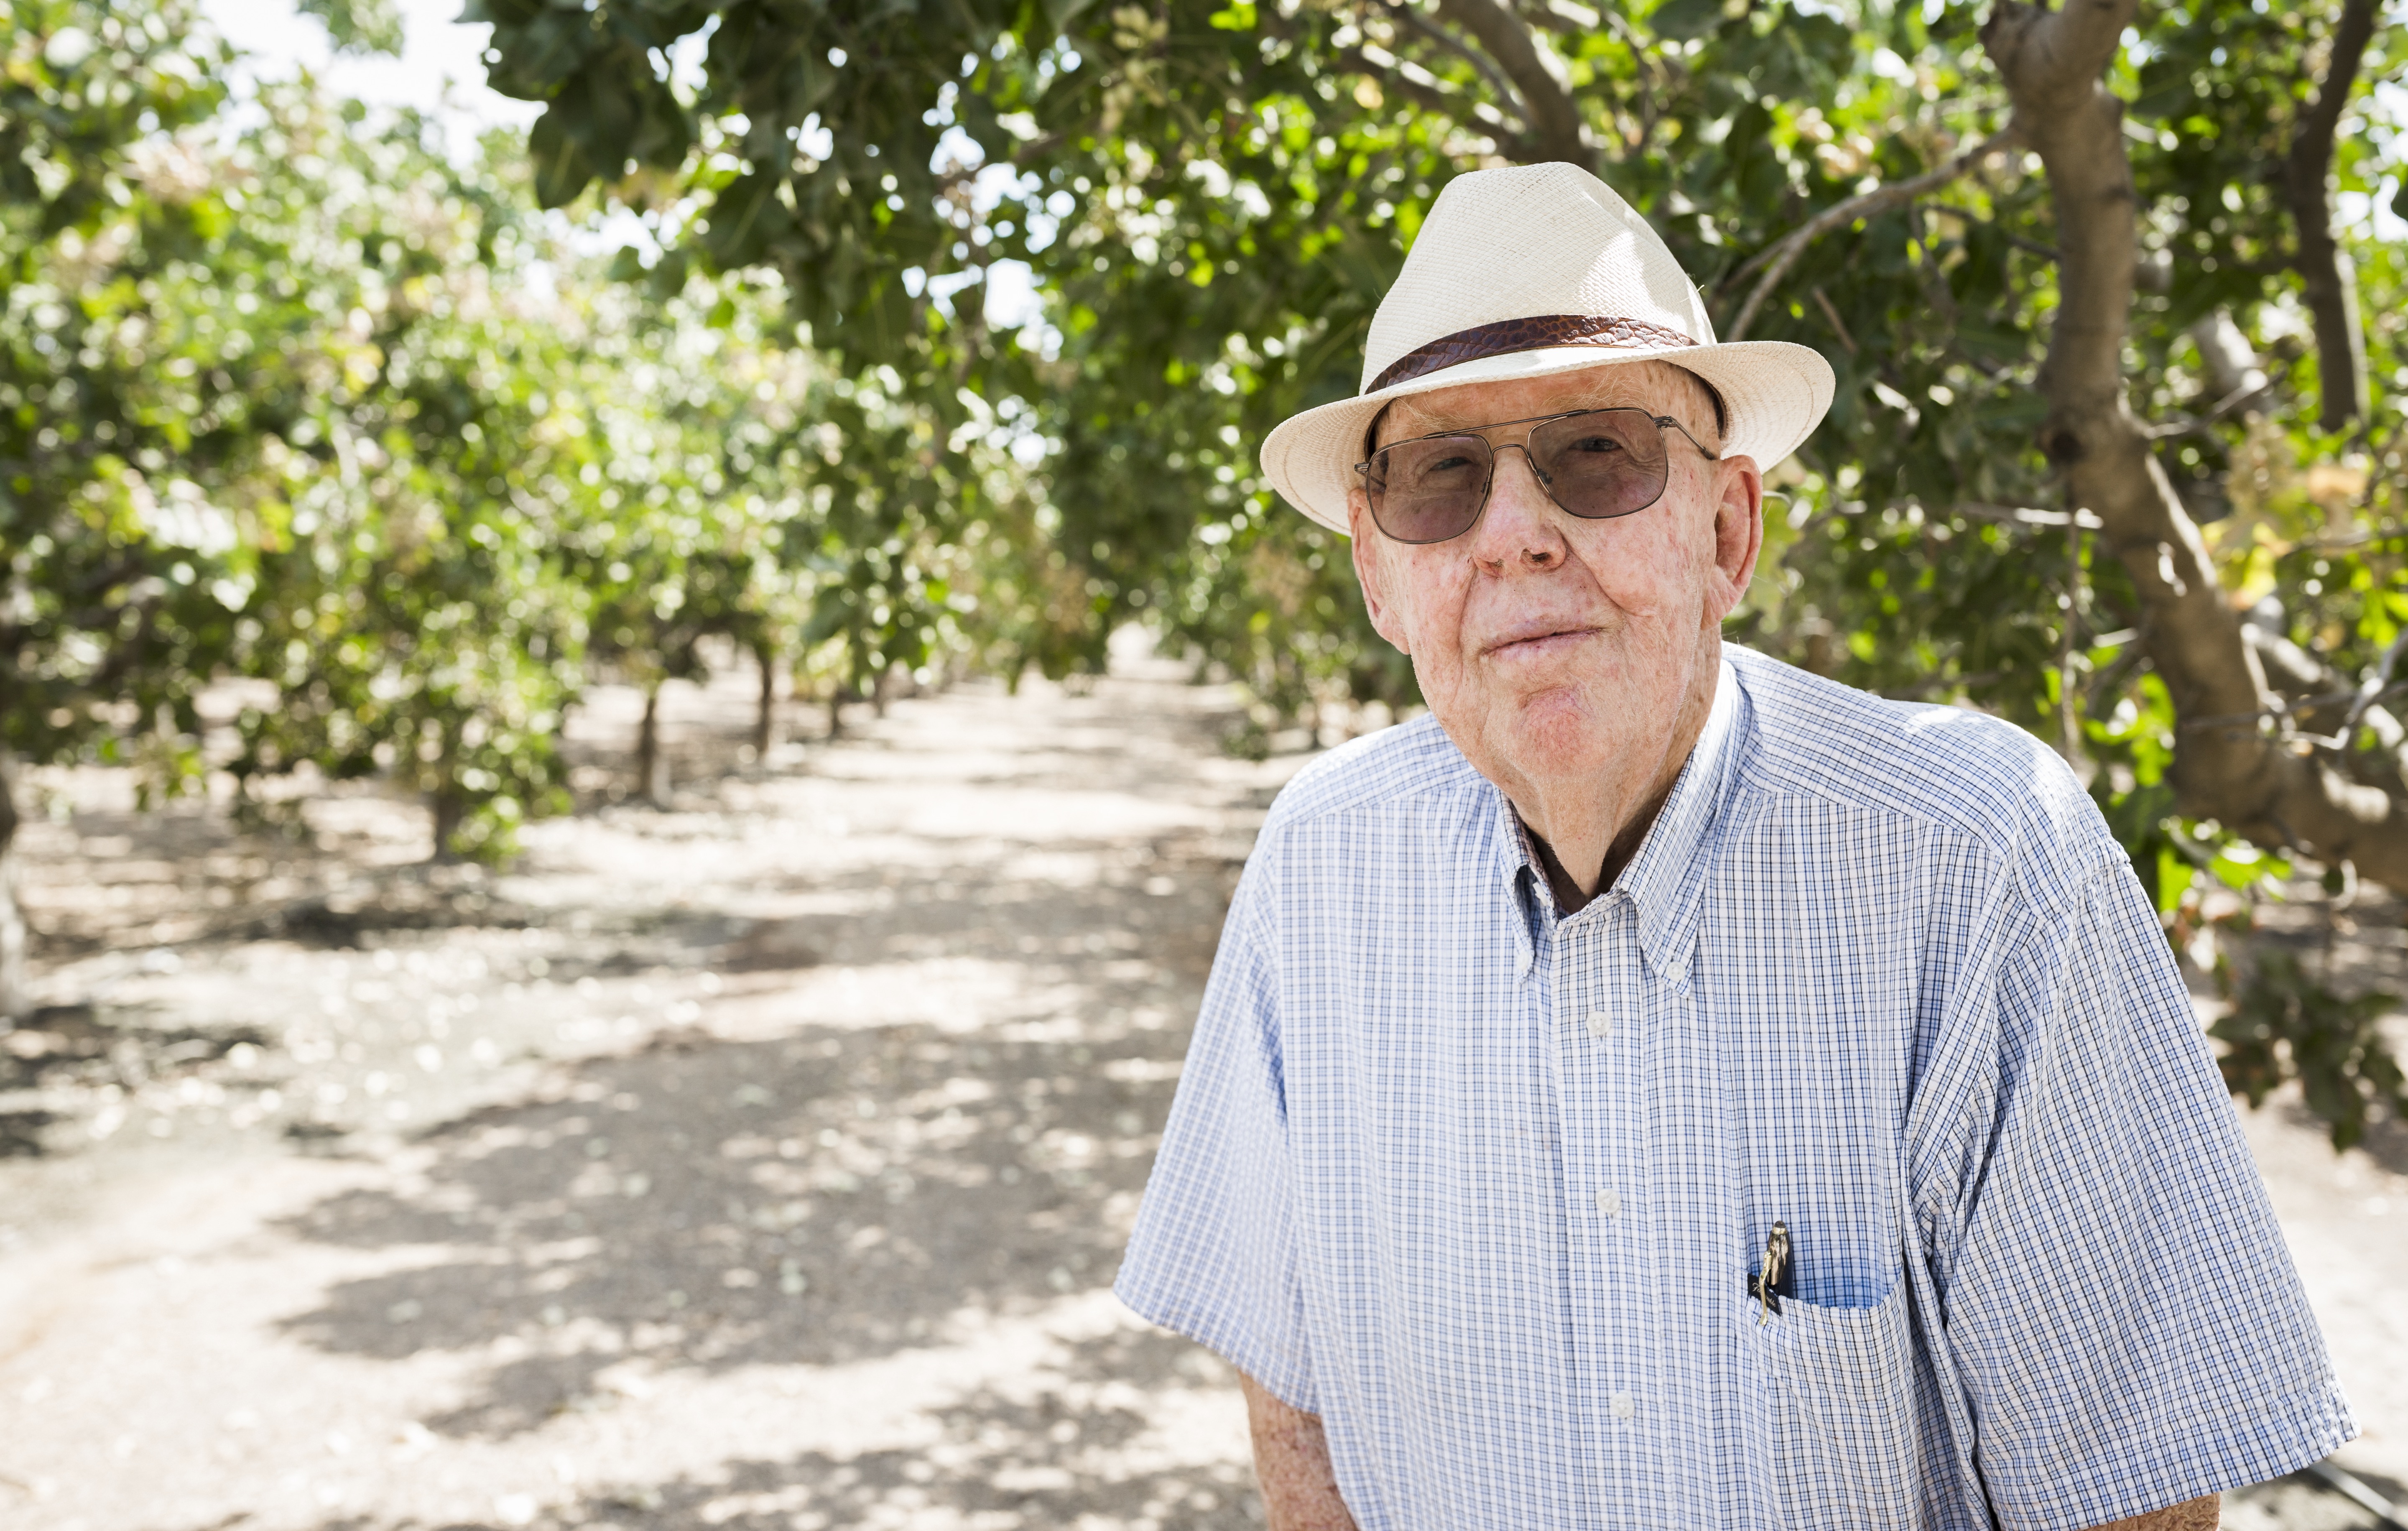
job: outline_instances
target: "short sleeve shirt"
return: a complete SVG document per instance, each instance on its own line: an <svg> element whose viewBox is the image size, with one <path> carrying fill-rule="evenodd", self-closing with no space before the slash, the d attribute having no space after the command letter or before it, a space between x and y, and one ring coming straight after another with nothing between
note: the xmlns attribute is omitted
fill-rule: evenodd
<svg viewBox="0 0 2408 1531"><path fill-rule="evenodd" d="M1528 1527L2087 1527L2297 1469L2353 1437L2356 1428L2154 910L2087 795L2060 761L2018 729L1964 710L1889 704L1736 649L1727 652L1708 725L1641 849L1611 890L1574 914L1556 910L1509 804L1427 719L1353 742L1299 774L1275 803L1242 878L1117 1290L1137 1313L1201 1341L1325 1425L1339 1485L1363 1531ZM1747 1290L1776 1219L1794 1237L1793 1293L1770 1315Z"/></svg>

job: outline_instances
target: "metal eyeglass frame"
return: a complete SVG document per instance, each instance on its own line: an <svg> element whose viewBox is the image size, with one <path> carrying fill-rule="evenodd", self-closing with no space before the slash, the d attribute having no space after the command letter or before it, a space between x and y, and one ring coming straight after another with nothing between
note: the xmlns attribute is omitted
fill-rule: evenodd
<svg viewBox="0 0 2408 1531"><path fill-rule="evenodd" d="M1492 453L1478 508L1463 529L1445 537L1419 540L1398 537L1380 524L1375 507L1372 518L1383 536L1405 545L1434 546L1469 534L1480 523L1492 494L1497 463L1504 451L1521 451L1534 479L1552 505L1582 521L1615 519L1641 512L1659 502L1670 484L1669 459L1664 481L1651 500L1629 510L1604 516L1584 515L1562 504L1553 494L1549 479L1527 451L1527 432L1522 441L1501 444L1486 441L1484 432L1520 424L1536 425L1588 415L1606 413L1637 413L1652 421L1661 434L1664 426L1678 430L1709 463L1718 463L1724 459L1704 448L1675 416L1652 414L1633 405L1575 410L1435 432L1390 443L1354 466L1354 473L1365 480L1368 499L1369 469L1380 452L1422 441L1455 436L1480 436ZM1377 431L1377 416L1369 429Z"/></svg>

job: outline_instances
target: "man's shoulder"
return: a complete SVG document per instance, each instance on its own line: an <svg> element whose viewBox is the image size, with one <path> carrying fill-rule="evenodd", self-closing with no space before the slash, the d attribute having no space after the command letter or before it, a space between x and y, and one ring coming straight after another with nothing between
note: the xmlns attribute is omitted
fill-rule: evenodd
<svg viewBox="0 0 2408 1531"><path fill-rule="evenodd" d="M1377 808L1436 796L1482 792L1486 782L1428 714L1356 738L1322 755L1299 770L1277 794L1263 832L1293 831L1313 822L1367 808Z"/></svg>
<svg viewBox="0 0 2408 1531"><path fill-rule="evenodd" d="M1750 651L1733 649L1729 654L1750 709L1751 727L1738 768L1742 787L1768 798L1814 801L1838 808L1912 819L1976 842L1999 860L2028 864L2036 855L2071 875L2096 863L2113 841L2087 793L2062 759L2041 739L2006 722L1965 708L1897 701L1868 694Z"/></svg>

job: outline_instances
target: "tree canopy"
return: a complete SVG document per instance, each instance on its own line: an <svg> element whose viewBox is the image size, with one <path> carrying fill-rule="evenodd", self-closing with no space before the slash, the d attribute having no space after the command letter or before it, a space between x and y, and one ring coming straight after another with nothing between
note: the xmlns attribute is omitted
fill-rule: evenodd
<svg viewBox="0 0 2408 1531"><path fill-rule="evenodd" d="M1769 555L1732 635L1855 685L1988 708L2048 738L2082 769L2186 950L2228 984L2227 1072L2252 1095L2300 1070L2342 1140L2406 1101L2369 1003L2218 943L2304 858L2344 902L2359 873L2408 892L2401 444L2403 256L2375 216L2408 213L2399 160L2401 28L2368 0L2037 9L2013 1L1676 0L1613 9L1566 0L1010 0L471 1L493 30L492 83L546 107L534 129L454 158L418 119L365 113L302 80L230 101L226 55L186 0L10 0L0 85L0 762L127 761L162 792L200 780L206 685L251 681L228 766L248 790L292 772L381 777L424 795L445 853L505 855L517 823L564 803L559 722L596 675L656 689L736 648L841 695L900 669L1079 670L1130 620L1243 681L1270 723L1336 701L1411 702L1412 669L1369 630L1340 539L1276 503L1255 446L1289 412L1354 392L1369 318L1446 180L1479 166L1555 158L1596 169L1653 220L1706 293L1721 333L1815 346L1841 379L1829 419L1770 479ZM374 0L311 0L341 46L391 47L395 13ZM606 208L640 219L647 236L605 263L583 233ZM14 1005L12 912L0 897L0 1010Z"/></svg>
<svg viewBox="0 0 2408 1531"><path fill-rule="evenodd" d="M1039 439L1055 591L1048 663L1091 662L1112 623L1143 615L1290 710L1321 694L1405 699L1411 674L1369 635L1334 538L1275 505L1252 453L1276 419L1354 390L1369 316L1444 180L1480 165L1553 158L1594 168L1653 219L1708 295L1725 337L1784 337L1822 350L1841 379L1830 418L1773 479L1773 551L1737 636L1859 686L1991 708L2047 737L2083 766L2176 931L2214 966L2212 932L2292 853L2408 889L2408 835L2392 670L2401 643L2399 249L2371 236L2375 202L2398 200L2399 100L2372 87L2395 72L2402 36L2369 1L2157 6L1672 0L1626 10L1561 0L1282 0L1282 4L724 0L559 10L532 0L479 0L471 14L495 22L494 84L547 107L531 137L538 194L554 207L595 195L641 211L670 271L777 270L810 340L848 368L884 367L937 419L972 426L963 391ZM2323 1044L2358 1112L2401 1095L2371 1023ZM1003 262L1026 265L1045 321L1015 336L988 334L982 295ZM2235 1049L2272 1045L2248 1019L2228 1023Z"/></svg>
<svg viewBox="0 0 2408 1531"><path fill-rule="evenodd" d="M4 873L19 805L10 767L90 759L133 766L150 797L194 789L220 768L254 807L277 777L380 778L425 798L439 854L502 857L526 817L565 806L560 723L595 675L654 689L736 644L780 669L814 664L832 687L966 652L983 590L1014 578L1012 557L976 559L957 522L937 536L933 507L992 503L1000 528L1030 516L1017 463L968 444L954 451L896 387L833 373L794 339L776 277L622 285L534 203L522 140L506 134L461 159L416 115L376 116L300 79L228 99L228 52L182 0L138 7L26 0L10 9L0 113L0 1016L22 1005L22 938ZM204 692L244 680L230 755L205 756ZM377 11L352 7L337 34L378 40Z"/></svg>

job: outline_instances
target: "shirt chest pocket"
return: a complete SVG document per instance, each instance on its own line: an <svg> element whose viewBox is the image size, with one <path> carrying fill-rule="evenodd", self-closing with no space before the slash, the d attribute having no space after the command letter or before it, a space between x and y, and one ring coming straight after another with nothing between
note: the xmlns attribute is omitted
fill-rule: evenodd
<svg viewBox="0 0 2408 1531"><path fill-rule="evenodd" d="M1908 1282L1894 1278L1885 1296L1868 1307L1834 1308L1783 1298L1778 1313L1767 1319L1756 1302L1740 1298L1746 1429L1764 1524L1799 1531L1812 1527L1913 1527L1921 1524L1927 1496Z"/></svg>

